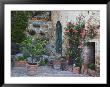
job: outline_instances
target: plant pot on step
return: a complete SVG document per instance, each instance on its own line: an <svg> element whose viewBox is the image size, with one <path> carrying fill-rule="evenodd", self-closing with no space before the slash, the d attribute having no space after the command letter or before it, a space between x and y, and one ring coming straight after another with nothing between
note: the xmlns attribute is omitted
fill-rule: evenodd
<svg viewBox="0 0 110 87"><path fill-rule="evenodd" d="M73 67L73 73L76 74L80 74L80 67Z"/></svg>
<svg viewBox="0 0 110 87"><path fill-rule="evenodd" d="M15 61L15 67L26 67L26 61Z"/></svg>
<svg viewBox="0 0 110 87"><path fill-rule="evenodd" d="M15 60L15 65L13 66L18 67L26 67L26 58L22 56L18 56Z"/></svg>
<svg viewBox="0 0 110 87"><path fill-rule="evenodd" d="M88 75L93 76L93 77L96 76L95 65L94 63L89 63L88 66Z"/></svg>
<svg viewBox="0 0 110 87"><path fill-rule="evenodd" d="M37 70L38 66L36 63L31 64L33 63L27 63L26 65L27 75L32 76L36 75L37 74Z"/></svg>

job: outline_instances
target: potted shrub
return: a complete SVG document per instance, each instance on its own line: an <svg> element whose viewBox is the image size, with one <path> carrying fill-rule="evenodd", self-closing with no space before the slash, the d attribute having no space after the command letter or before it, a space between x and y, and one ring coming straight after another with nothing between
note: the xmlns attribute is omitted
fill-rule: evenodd
<svg viewBox="0 0 110 87"><path fill-rule="evenodd" d="M82 65L81 58L77 57L76 60L76 62L73 66L73 73L78 74L80 74L81 68L81 63Z"/></svg>
<svg viewBox="0 0 110 87"><path fill-rule="evenodd" d="M55 58L53 61L53 68L56 69L60 69L61 67L61 62L60 58Z"/></svg>
<svg viewBox="0 0 110 87"><path fill-rule="evenodd" d="M56 69L61 69L61 61L62 57L61 54L57 53L55 53L53 57L52 64L53 64L53 68Z"/></svg>
<svg viewBox="0 0 110 87"><path fill-rule="evenodd" d="M78 67L74 66L76 67L73 67L73 73L76 74L80 74L80 67L76 66Z"/></svg>
<svg viewBox="0 0 110 87"><path fill-rule="evenodd" d="M78 65L74 65L73 68L73 73L76 74L80 74L80 66Z"/></svg>
<svg viewBox="0 0 110 87"><path fill-rule="evenodd" d="M95 68L95 64L93 63L89 63L88 66L88 75L93 76L97 75L96 74Z"/></svg>
<svg viewBox="0 0 110 87"><path fill-rule="evenodd" d="M38 61L39 63L40 56L44 54L46 50L44 46L46 45L46 41L42 39L37 38L35 39L31 37L28 38L21 43L21 48L23 52L23 53L28 54L29 54L27 60L26 68L27 70L27 74L30 75L36 75L36 71L38 66Z"/></svg>
<svg viewBox="0 0 110 87"><path fill-rule="evenodd" d="M63 71L68 69L68 63L65 56L61 56L61 70Z"/></svg>
<svg viewBox="0 0 110 87"><path fill-rule="evenodd" d="M18 56L15 61L15 67L25 67L26 65L26 58L22 56Z"/></svg>

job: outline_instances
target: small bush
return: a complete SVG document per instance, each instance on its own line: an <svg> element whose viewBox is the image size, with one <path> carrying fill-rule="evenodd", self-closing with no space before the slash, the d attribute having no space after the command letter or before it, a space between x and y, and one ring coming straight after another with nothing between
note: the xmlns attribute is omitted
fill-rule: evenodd
<svg viewBox="0 0 110 87"><path fill-rule="evenodd" d="M95 64L94 63L90 63L89 65L88 63L88 68L92 70L96 69L95 68Z"/></svg>
<svg viewBox="0 0 110 87"><path fill-rule="evenodd" d="M41 60L39 64L40 66L44 66L45 65L45 61Z"/></svg>

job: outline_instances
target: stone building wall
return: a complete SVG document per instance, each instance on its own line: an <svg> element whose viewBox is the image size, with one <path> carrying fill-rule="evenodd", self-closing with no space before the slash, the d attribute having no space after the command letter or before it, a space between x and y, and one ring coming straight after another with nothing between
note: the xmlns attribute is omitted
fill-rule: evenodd
<svg viewBox="0 0 110 87"><path fill-rule="evenodd" d="M55 47L56 35L55 37L56 33L55 35L56 31L56 27L57 21L61 21L60 22L62 26L62 55L65 56L66 52L66 46L68 42L67 38L69 38L64 35L64 29L66 26L68 21L69 22L76 22L76 17L82 14L83 15L85 16L85 20L89 20L87 19L92 15L98 20L100 20L100 12L98 11L77 11L79 10L73 11L63 11L57 10L59 11L51 11L51 21L46 22L46 26L47 24L48 28L43 28L41 24L41 27L39 29L35 28L33 28L32 23L33 21L31 20L28 21L29 25L28 29L33 29L37 32L35 33L39 33L39 30L42 30L44 33L45 31L45 33L49 39L48 45L49 49L49 53L53 55L53 53L56 54L55 51ZM99 67L100 63L99 64L100 56L100 42L99 38L100 34L99 34L98 34L99 35L95 38L89 41L90 42L95 42L95 54L96 62L96 66ZM39 21L34 21L34 22L38 22ZM99 32L100 33L100 29L99 28Z"/></svg>
<svg viewBox="0 0 110 87"><path fill-rule="evenodd" d="M56 25L57 21L60 21L62 25L62 32L63 30L62 35L62 40L63 38L62 43L63 41L62 46L62 55L65 56L66 52L66 44L68 43L66 39L68 38L66 36L65 38L64 31L65 26L66 28L67 22L71 22L69 21L74 22L76 21L76 17L82 14L83 15L85 16L85 20L88 20L89 16L90 18L92 14L94 17L95 18L98 20L100 20L100 12L98 11L52 11L51 17L52 21L52 28L53 34L52 32L53 38L51 41L53 43L55 43L55 33ZM91 40L88 42L95 42L95 63L96 67L99 67L100 63L99 60L100 62L100 39L99 35L100 36L99 32L100 34L100 30L99 28L98 35L98 36ZM91 22L95 24L97 24L93 22L95 21Z"/></svg>

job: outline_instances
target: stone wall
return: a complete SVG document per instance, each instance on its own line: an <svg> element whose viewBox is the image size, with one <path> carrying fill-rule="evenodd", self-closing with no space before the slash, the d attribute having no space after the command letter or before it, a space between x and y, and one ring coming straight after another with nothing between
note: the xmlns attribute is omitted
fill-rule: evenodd
<svg viewBox="0 0 110 87"><path fill-rule="evenodd" d="M63 41L61 42L63 42L62 47L62 55L65 56L66 52L66 44L69 42L66 40L67 38L64 34L64 28L66 27L67 23L67 22L71 22L69 21L74 22L76 21L76 17L82 14L83 15L85 16L85 20L88 20L89 16L90 18L92 14L94 17L95 18L98 20L100 20L100 12L98 11L52 11L51 17L52 21L52 31L53 31L52 35L53 37L51 41L53 43L55 43L55 33L56 25L57 21L60 21L62 25L62 29L63 33L62 31L62 37ZM100 34L100 30L99 28L98 34L95 38L89 41L90 42L95 42L95 63L96 67L99 67L100 65L100 37L98 36L100 36L99 32ZM93 22L95 21L91 22L95 24L97 24Z"/></svg>
<svg viewBox="0 0 110 87"><path fill-rule="evenodd" d="M32 29L36 31L36 35L38 36L38 34L40 31L40 30L44 32L47 38L49 38L48 46L49 50L49 52L52 56L54 52L54 54L56 54L55 51L55 45L56 37L55 39L56 35L55 37L56 33L55 35L56 29L56 25L57 21L61 21L60 22L62 26L62 43L63 41L62 46L62 55L65 56L66 52L66 46L68 42L68 36L67 38L64 34L64 29L66 26L68 21L69 22L76 22L76 17L82 14L83 15L85 16L85 20L89 20L87 19L92 15L98 20L100 20L100 12L98 11L77 11L79 10L73 11L63 11L57 10L59 11L51 11L51 21L44 22L40 24L40 28L34 28L32 24L34 22L40 22L38 21L33 20L35 21L31 20L29 20L28 25L29 25L28 29ZM100 39L99 35L100 36L99 32L100 34L100 28L99 31L98 36L88 42L95 42L95 53L96 65L98 68L100 64L99 59L100 61L100 55L99 57L100 53L100 42L99 37ZM42 26L44 25L45 25L49 26L45 28L45 27ZM97 23L92 22L95 24Z"/></svg>

